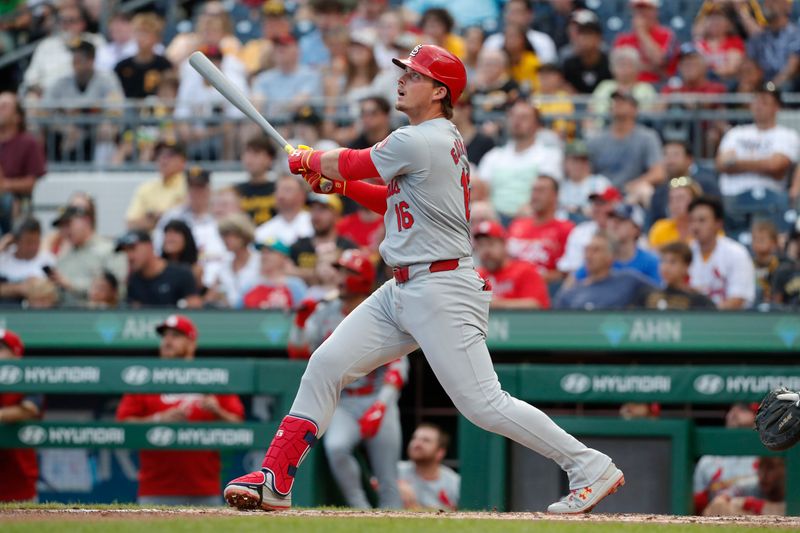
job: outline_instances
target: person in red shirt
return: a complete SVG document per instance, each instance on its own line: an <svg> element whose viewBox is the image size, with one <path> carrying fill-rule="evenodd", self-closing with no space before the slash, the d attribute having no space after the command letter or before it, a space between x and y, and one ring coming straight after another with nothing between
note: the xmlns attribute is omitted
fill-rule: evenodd
<svg viewBox="0 0 800 533"><path fill-rule="evenodd" d="M243 307L249 309L276 309L289 311L302 301L306 295L307 285L298 277L289 274L292 267L290 255L290 248L280 240L270 238L264 241L256 242L254 246L261 254L261 261L259 278L253 286L245 289L243 299Z"/></svg>
<svg viewBox="0 0 800 533"><path fill-rule="evenodd" d="M733 6L707 2L706 1L698 18L702 17L698 22L699 37L694 43L705 58L711 70L718 80L732 81L736 79L745 56L745 44L741 37L735 33L735 29L731 20L726 13L726 9Z"/></svg>
<svg viewBox="0 0 800 533"><path fill-rule="evenodd" d="M38 463L35 449L0 449L0 470L3 480L0 484L0 502L23 501L35 500L37 496L36 483L38 476ZM10 392L12 393L0 393L0 425L17 423L40 418L43 404L43 395L29 395ZM24 351L24 346L19 336L10 330L0 329L0 360L20 358Z"/></svg>
<svg viewBox="0 0 800 533"><path fill-rule="evenodd" d="M688 93L711 94L721 94L726 92L726 88L722 83L711 81L708 77L708 66L705 58L693 43L685 43L680 47L678 67L679 79L664 86L662 94L683 94Z"/></svg>
<svg viewBox="0 0 800 533"><path fill-rule="evenodd" d="M658 24L658 10L660 6L660 0L630 0L629 4L633 11L631 32L618 34L613 47L632 46L639 50L642 61L642 69L639 76L639 81L657 83L667 76L674 74L676 65L676 57L674 57L673 50L677 43L674 33L668 28Z"/></svg>
<svg viewBox="0 0 800 533"><path fill-rule="evenodd" d="M360 206L357 211L342 218L337 224L336 229L340 236L350 240L357 244L362 250L370 252L377 251L379 245L383 234L384 221L382 216Z"/></svg>
<svg viewBox="0 0 800 533"><path fill-rule="evenodd" d="M219 452L210 450L196 451L144 451L140 452L138 500L139 504L158 505L219 505L221 490L221 465ZM222 422L237 423L243 421L244 409L238 395L182 394L124 394L117 410L116 419L127 422L169 423L190 422ZM193 322L183 315L172 315L156 327L156 331L161 337L159 354L162 359L191 361L195 355L198 332Z"/></svg>
<svg viewBox="0 0 800 533"><path fill-rule="evenodd" d="M571 221L555 218L558 202L559 184L555 178L540 174L533 186L531 200L532 216L519 217L513 220L508 230L508 252L513 257L537 266L546 283L559 281L564 277L555 266L564 252L567 239L574 225Z"/></svg>
<svg viewBox="0 0 800 533"><path fill-rule="evenodd" d="M493 293L491 307L498 309L548 309L550 305L547 287L535 266L529 263L509 258L506 249L506 234L504 228L497 221L484 221L476 226L473 232L476 252L481 266L477 270L480 276L491 284Z"/></svg>

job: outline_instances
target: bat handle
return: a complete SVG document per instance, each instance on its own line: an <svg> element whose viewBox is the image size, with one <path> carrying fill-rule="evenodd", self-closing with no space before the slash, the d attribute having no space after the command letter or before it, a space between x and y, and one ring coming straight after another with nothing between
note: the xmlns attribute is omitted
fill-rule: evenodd
<svg viewBox="0 0 800 533"><path fill-rule="evenodd" d="M330 193L333 189L334 185L333 182L323 177L320 181L320 189L325 193ZM290 154L296 149L288 143L286 143L283 148L287 154Z"/></svg>

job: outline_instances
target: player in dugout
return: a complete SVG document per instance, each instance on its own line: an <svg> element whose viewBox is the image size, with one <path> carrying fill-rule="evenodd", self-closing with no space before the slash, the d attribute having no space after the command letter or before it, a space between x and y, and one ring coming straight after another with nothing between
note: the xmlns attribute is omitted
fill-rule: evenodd
<svg viewBox="0 0 800 533"><path fill-rule="evenodd" d="M220 504L220 486L221 464L219 451L209 450L195 451L173 450L142 450L140 456L138 503L150 505L177 505L212 506ZM238 395L173 393L169 394L125 394L117 408L116 419L126 422L169 423L192 422L222 422L235 423L243 421L244 409ZM161 359L180 361L190 361L194 358L197 345L198 332L194 322L182 315L172 315L156 327L156 331L161 337L159 355Z"/></svg>

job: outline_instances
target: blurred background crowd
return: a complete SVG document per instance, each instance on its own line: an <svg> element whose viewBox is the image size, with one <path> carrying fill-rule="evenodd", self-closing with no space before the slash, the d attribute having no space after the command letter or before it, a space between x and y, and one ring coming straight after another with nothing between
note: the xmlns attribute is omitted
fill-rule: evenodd
<svg viewBox="0 0 800 533"><path fill-rule="evenodd" d="M477 262L495 286L495 307L532 309L705 308L766 310L800 303L800 227L797 220L800 185L797 95L800 66L800 11L791 0L465 0L457 3L434 0L370 0L122 2L29 0L4 3L0 17L0 210L0 298L4 304L34 308L143 306L214 307L298 310L307 299L319 300L338 287L335 263L344 249L361 249L379 265L378 283L388 278L376 250L383 234L383 220L345 198L310 195L303 182L289 175L283 155L188 65L187 56L200 49L292 140L321 149L371 147L404 122L393 106L399 70L390 63L421 42L440 45L461 57L468 69L468 89L455 105L454 121L463 135L471 164L472 210ZM106 189L74 188L62 176L67 171L99 176ZM130 193L112 184L134 170L138 180ZM38 202L37 189L49 187L48 202Z"/></svg>

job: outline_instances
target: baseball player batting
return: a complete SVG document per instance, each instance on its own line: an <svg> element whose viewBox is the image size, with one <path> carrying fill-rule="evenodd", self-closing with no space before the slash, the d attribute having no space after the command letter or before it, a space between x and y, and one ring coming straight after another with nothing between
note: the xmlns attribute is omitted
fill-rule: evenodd
<svg viewBox="0 0 800 533"><path fill-rule="evenodd" d="M401 358L380 367L345 386L322 443L333 475L348 505L355 508L367 509L371 507L363 487L360 467L353 454L355 447L363 440L371 469L378 481L379 506L383 508L402 508L402 502L398 486L398 464L401 455L402 437L398 401L400 392L408 374L408 358ZM376 277L375 268L365 253L347 249L336 263L342 274L338 298L320 301L303 325L300 333L301 341L309 350L315 350L328 338L347 315L370 295Z"/></svg>
<svg viewBox="0 0 800 533"><path fill-rule="evenodd" d="M377 368L420 348L434 373L458 410L476 426L501 434L557 462L569 476L570 493L547 508L552 513L586 513L624 483L624 476L608 456L577 441L536 408L503 392L493 368L486 342L491 290L473 268L469 220L470 216L469 168L463 139L451 120L453 102L457 101L466 84L466 69L458 58L438 46L421 45L414 48L407 59L392 60L405 71L398 80L396 109L406 114L411 125L397 129L377 145L365 150L339 149L323 152L308 148L293 152L288 158L291 172L302 175L317 193L323 177L334 180L333 191L348 196L367 208L384 215L386 237L379 247L386 264L394 266L394 276L348 315L311 357L289 414L284 418L266 454L261 470L230 481L223 494L230 505L242 509L289 509L295 472L312 445L328 429L343 387ZM373 185L360 180L380 177L387 185Z"/></svg>

